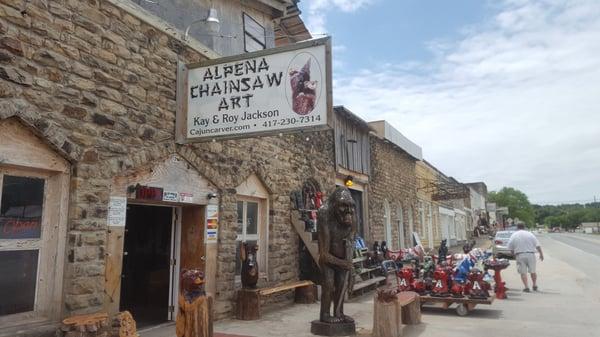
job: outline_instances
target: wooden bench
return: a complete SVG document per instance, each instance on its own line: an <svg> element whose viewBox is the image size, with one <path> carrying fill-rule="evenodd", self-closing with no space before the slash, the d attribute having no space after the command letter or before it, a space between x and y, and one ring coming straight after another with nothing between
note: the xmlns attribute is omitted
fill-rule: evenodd
<svg viewBox="0 0 600 337"><path fill-rule="evenodd" d="M289 290L295 289L295 302L307 304L316 302L316 285L311 281L305 280L279 285L274 287L251 289L241 289L237 291L236 300L236 313L237 319L244 320L255 320L260 318L261 314L261 297L265 297L277 293Z"/></svg>

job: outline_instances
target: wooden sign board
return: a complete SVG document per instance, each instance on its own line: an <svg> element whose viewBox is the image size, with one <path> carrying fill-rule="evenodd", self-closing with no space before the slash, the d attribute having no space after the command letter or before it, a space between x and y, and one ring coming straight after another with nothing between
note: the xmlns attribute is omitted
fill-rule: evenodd
<svg viewBox="0 0 600 337"><path fill-rule="evenodd" d="M329 128L333 122L331 83L331 39L327 37L271 49L264 50L187 65L180 63L178 67L176 138L179 144L220 139L273 135L278 133L305 130L317 130Z"/></svg>

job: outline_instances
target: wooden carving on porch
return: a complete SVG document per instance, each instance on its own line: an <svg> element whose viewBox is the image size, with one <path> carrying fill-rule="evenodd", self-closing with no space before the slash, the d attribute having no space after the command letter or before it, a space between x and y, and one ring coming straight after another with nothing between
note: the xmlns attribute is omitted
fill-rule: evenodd
<svg viewBox="0 0 600 337"><path fill-rule="evenodd" d="M258 246L254 244L243 242L240 248L240 256L242 264L241 271L241 280L243 288L255 288L258 281L259 275L258 265L257 260L257 254Z"/></svg>
<svg viewBox="0 0 600 337"><path fill-rule="evenodd" d="M354 236L356 232L356 205L349 190L344 187L337 187L327 200L327 204L319 210L318 226L319 244L319 262L322 279L322 288L320 319L312 322L311 330L313 334L330 336L339 335L355 335L355 324L352 318L345 315L343 310L344 298L349 285L349 279L352 273L353 267L352 263L354 244ZM333 305L333 315L331 310Z"/></svg>
<svg viewBox="0 0 600 337"><path fill-rule="evenodd" d="M179 307L176 322L176 333L177 337L213 337L212 298L206 295L204 288L204 274L201 270L192 269L181 271L180 284Z"/></svg>

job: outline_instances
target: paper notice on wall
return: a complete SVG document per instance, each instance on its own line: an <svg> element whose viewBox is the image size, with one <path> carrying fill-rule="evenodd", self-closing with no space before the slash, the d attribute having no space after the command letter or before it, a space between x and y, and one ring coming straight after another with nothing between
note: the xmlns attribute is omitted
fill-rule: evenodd
<svg viewBox="0 0 600 337"><path fill-rule="evenodd" d="M218 237L218 205L207 205L206 230L206 243L217 243Z"/></svg>
<svg viewBox="0 0 600 337"><path fill-rule="evenodd" d="M127 197L110 197L109 202L107 222L108 226L124 227L126 222L126 217Z"/></svg>
<svg viewBox="0 0 600 337"><path fill-rule="evenodd" d="M184 192L180 192L179 195L179 201L183 203L192 203L193 201L193 194L191 193Z"/></svg>
<svg viewBox="0 0 600 337"><path fill-rule="evenodd" d="M218 219L218 205L207 205L207 219Z"/></svg>

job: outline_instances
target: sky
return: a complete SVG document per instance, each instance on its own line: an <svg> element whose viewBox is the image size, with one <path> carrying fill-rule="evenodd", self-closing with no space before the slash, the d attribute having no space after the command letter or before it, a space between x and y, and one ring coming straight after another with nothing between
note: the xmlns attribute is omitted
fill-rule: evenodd
<svg viewBox="0 0 600 337"><path fill-rule="evenodd" d="M333 45L333 93L335 105L343 105L367 121L385 119L402 133L423 148L424 158L446 174L463 182L484 181L490 191L509 186L524 191L532 203L547 204L590 202L600 198L600 1L594 0L322 0L301 0L302 18L314 36L331 35Z"/></svg>

